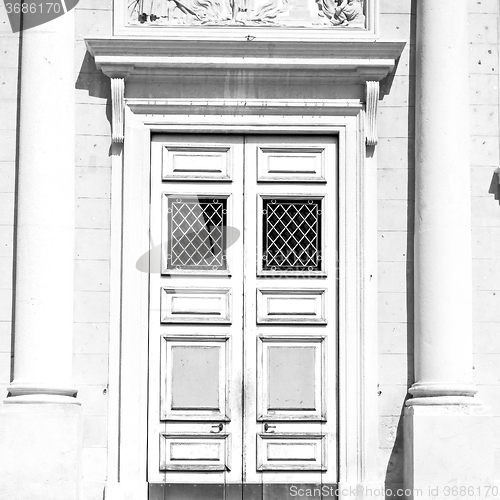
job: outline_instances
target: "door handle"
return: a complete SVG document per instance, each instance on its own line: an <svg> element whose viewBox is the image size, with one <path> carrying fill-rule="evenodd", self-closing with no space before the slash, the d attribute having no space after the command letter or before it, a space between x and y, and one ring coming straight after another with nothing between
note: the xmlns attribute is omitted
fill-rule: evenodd
<svg viewBox="0 0 500 500"><path fill-rule="evenodd" d="M271 425L266 422L264 425L264 430L265 432L269 432L272 433L276 431L270 429L276 429L276 425Z"/></svg>
<svg viewBox="0 0 500 500"><path fill-rule="evenodd" d="M211 431L209 432L214 433L218 433L222 431L223 429L223 425L224 424L220 423L216 425L212 425Z"/></svg>

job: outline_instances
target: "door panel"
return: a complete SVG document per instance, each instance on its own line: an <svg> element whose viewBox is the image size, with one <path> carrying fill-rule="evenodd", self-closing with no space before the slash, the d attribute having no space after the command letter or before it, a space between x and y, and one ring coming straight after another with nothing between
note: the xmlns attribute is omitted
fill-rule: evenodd
<svg viewBox="0 0 500 500"><path fill-rule="evenodd" d="M231 311L232 294L230 288L203 288L199 287L181 288L177 289L173 288L163 287L161 294L161 323L225 323L229 324L232 322Z"/></svg>
<svg viewBox="0 0 500 500"><path fill-rule="evenodd" d="M333 483L337 480L336 445L337 419L336 361L337 357L336 278L337 248L336 208L337 186L336 170L337 144L335 138L307 136L251 136L245 138L245 214L247 226L245 237L245 344L244 482L262 484L261 497L267 499L275 498L276 491L267 485Z"/></svg>
<svg viewBox="0 0 500 500"><path fill-rule="evenodd" d="M257 417L257 421L293 421L321 421L326 420L325 397L324 385L326 380L325 367L325 347L326 341L325 337L302 336L282 336L260 335L258 339L258 401L261 406Z"/></svg>
<svg viewBox="0 0 500 500"><path fill-rule="evenodd" d="M150 389L148 479L150 483L185 484L222 484L221 499L230 485L243 484L244 499L271 498L285 484L308 484L335 483L337 476L337 366L336 270L337 140L332 137L300 136L168 135L153 137L151 177L151 245L161 244L161 255L151 252L151 268L162 272L150 275Z"/></svg>
<svg viewBox="0 0 500 500"><path fill-rule="evenodd" d="M190 434L162 434L160 438L160 471L167 471L198 472L225 472L230 466L230 445L228 441L231 438L226 434L222 435Z"/></svg>
<svg viewBox="0 0 500 500"><path fill-rule="evenodd" d="M292 434L277 433L275 434L259 434L257 441L258 448L257 453L257 471L297 471L297 473L305 471L320 471L327 470L326 455L326 443L325 436L321 434L314 435L309 433L305 434L296 433Z"/></svg>
<svg viewBox="0 0 500 500"><path fill-rule="evenodd" d="M211 484L241 483L241 460L233 460L242 455L242 405L241 388L243 357L242 317L243 303L243 238L236 238L227 227L243 228L243 205L241 201L243 186L243 138L239 136L170 135L153 137L151 176L151 246L161 244L161 256L151 251L151 259L159 258L161 262L151 262L151 269L161 269L160 273L150 273L150 382L148 466L148 480L152 483Z"/></svg>
<svg viewBox="0 0 500 500"><path fill-rule="evenodd" d="M208 420L213 421L230 421L228 402L229 402L229 384L228 375L230 371L229 365L230 359L228 344L229 338L222 336L175 336L164 335L160 361L161 379L160 384L160 416L161 420L194 421Z"/></svg>
<svg viewBox="0 0 500 500"><path fill-rule="evenodd" d="M205 142L201 143L199 139L187 142L185 137L180 136L171 138L168 143L163 143L161 149L162 175L163 181L230 181L234 159L234 150L236 146L228 141L220 140L217 145Z"/></svg>
<svg viewBox="0 0 500 500"><path fill-rule="evenodd" d="M257 288L257 323L262 324L268 323L285 324L327 324L326 315L326 289L321 289L299 290L291 288L284 289Z"/></svg>

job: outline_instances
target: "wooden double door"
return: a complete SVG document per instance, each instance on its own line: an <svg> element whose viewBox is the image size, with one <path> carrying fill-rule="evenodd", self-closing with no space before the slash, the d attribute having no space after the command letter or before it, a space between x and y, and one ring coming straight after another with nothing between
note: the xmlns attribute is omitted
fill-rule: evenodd
<svg viewBox="0 0 500 500"><path fill-rule="evenodd" d="M334 136L161 134L153 137L151 156L151 200L150 223L151 241L161 250L150 254L148 482L156 487L154 498L276 498L289 496L298 485L322 485L336 483L337 471L337 158L337 141Z"/></svg>

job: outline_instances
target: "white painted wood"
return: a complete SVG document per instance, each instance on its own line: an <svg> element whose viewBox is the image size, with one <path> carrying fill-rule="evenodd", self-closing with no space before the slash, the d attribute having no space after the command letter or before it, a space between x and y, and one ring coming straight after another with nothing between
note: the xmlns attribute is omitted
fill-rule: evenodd
<svg viewBox="0 0 500 500"><path fill-rule="evenodd" d="M226 434L199 435L197 434L160 434L160 471L200 472L217 471L222 472L230 468L230 436Z"/></svg>
<svg viewBox="0 0 500 500"><path fill-rule="evenodd" d="M316 289L304 290L276 288L272 289L266 288L259 288L257 291L257 322L260 324L270 323L291 324L327 324L327 314L326 309L327 301L325 289Z"/></svg>
<svg viewBox="0 0 500 500"><path fill-rule="evenodd" d="M296 335L288 337L281 335L262 335L258 337L257 358L257 382L258 386L257 399L259 406L257 420L262 422L269 421L291 422L296 421L321 421L326 422L330 418L335 421L335 415L327 415L327 408L335 410L336 404L328 405L326 389L328 382L334 386L336 381L328 381L328 375L327 340L326 336L311 336ZM279 358L281 350L283 354Z"/></svg>
<svg viewBox="0 0 500 500"><path fill-rule="evenodd" d="M179 288L181 289L163 287L161 291L161 323L232 323L231 313L232 291L228 288Z"/></svg>
<svg viewBox="0 0 500 500"><path fill-rule="evenodd" d="M269 285L272 278L273 289L282 289L284 294L293 286L297 291L316 290L319 283L328 291L332 305L336 300L336 252L325 253L326 248L335 249L337 245L336 207L337 187L337 157L333 154L329 156L330 163L325 169L325 183L258 183L258 151L270 142L281 150L294 150L294 144L311 144L315 140L324 147L336 152L337 138L332 135L303 137L278 135L273 137L249 136L246 141L245 210L248 218L253 217L254 225L246 224L245 273L248 299L245 326L245 374L244 389L247 400L245 419L245 471L248 482L267 483L310 483L333 482L337 481L336 460L337 387L336 364L336 319L333 307L329 324L317 324L313 327L298 323L292 326L287 320L270 324L258 324L257 303L257 291ZM308 204L312 199L320 202L320 212L316 231L321 234L321 257L319 270L264 270L264 253L263 220L268 214L264 212L264 200L279 203L290 201ZM293 468L288 464L283 469L276 464L270 467L263 467L259 442L260 434L295 435L317 433L330 443L331 467L321 462L310 467L299 461ZM279 378L290 380L288 386ZM315 396L306 395L308 388ZM283 355L280 359L279 349L283 349Z"/></svg>
<svg viewBox="0 0 500 500"><path fill-rule="evenodd" d="M313 137L306 137L302 139L303 143L296 141L283 147L283 144L273 144L274 137L262 138L262 145L258 147L257 154L258 182L325 182L325 167L330 164L331 159L336 155L335 146L330 143L321 144L321 139Z"/></svg>
<svg viewBox="0 0 500 500"><path fill-rule="evenodd" d="M230 421L229 393L230 357L229 337L209 335L197 336L173 336L163 335L161 339L160 368L160 420L189 421ZM178 363L185 365L181 371Z"/></svg>
<svg viewBox="0 0 500 500"><path fill-rule="evenodd" d="M214 135L211 143L207 136L155 135L151 143L151 178L150 237L157 252L150 252L151 268L157 271L150 274L149 361L149 433L148 478L149 482L208 483L242 482L241 460L229 469L226 460L214 463L209 460L180 464L159 454L158 442L161 434L184 439L187 434L196 433L200 443L213 443L215 434L228 436L223 447L236 456L242 455L242 408L241 391L242 369L243 253L243 240L229 230L233 227L241 228L243 224L243 206L241 202L243 187L243 137ZM167 269L169 241L174 242L170 228L169 200L190 200L190 210L203 200L225 199L226 207L225 270L215 270L195 265L188 269ZM223 178L209 183L189 178L172 180L164 178L164 152L170 145L186 147L191 143L194 153L213 144L231 150L229 172L233 172L230 184ZM207 237L203 213L196 213L187 225L188 240ZM193 170L200 171L206 163L203 155L193 154L191 158ZM234 317L230 321L230 295ZM182 316L183 321L174 320L175 316ZM177 305L173 299L182 300Z"/></svg>
<svg viewBox="0 0 500 500"><path fill-rule="evenodd" d="M257 440L257 467L258 471L327 471L327 453L325 436L321 434L313 434L301 433L299 434L259 434Z"/></svg>
<svg viewBox="0 0 500 500"><path fill-rule="evenodd" d="M168 144L164 145L162 158L163 164L163 179L184 181L191 180L231 180L232 156L232 144L227 144L207 143L207 137L202 143L200 139L197 140L197 144L189 144L188 142L180 141L176 144Z"/></svg>
<svg viewBox="0 0 500 500"><path fill-rule="evenodd" d="M180 100L128 99L126 110L124 205L123 288L120 294L123 302L122 325L121 386L109 389L120 390L121 405L112 401L111 413L120 415L119 465L120 483L110 483L110 491L126 491L118 485L126 485L126 489L137 492L136 498L146 500L146 489L143 482L146 475L146 429L145 425L148 367L144 353L148 313L147 301L148 287L133 277L143 277L136 269L137 256L149 249L149 214L144 218L144 212L148 213L151 131L176 132L200 132L267 133L286 132L336 135L339 139L339 290L339 432L338 436L339 464L328 464L329 469L339 469L339 485L378 484L376 460L378 446L377 435L378 422L372 409L377 405L374 374L377 366L376 343L371 342L375 333L376 295L374 289L376 253L376 203L374 178L376 159L370 160L368 173L364 165L365 157L363 123L360 119L361 104L355 101L343 102L246 101L239 102L214 99L207 101ZM195 432L211 432L204 424L192 423ZM234 454L244 456L244 463L255 463L241 449ZM278 333L289 334L289 327L272 326ZM193 481L206 482L207 475L193 474ZM327 439L329 448L336 446L335 435ZM235 475L226 474L227 482L238 482ZM281 480L294 479L284 470ZM241 113L248 106L252 113ZM114 258L121 260L121 253ZM150 429L157 425L150 422ZM172 324L169 329L179 328ZM187 326L181 325L184 332Z"/></svg>
<svg viewBox="0 0 500 500"><path fill-rule="evenodd" d="M232 345L236 332L217 340L209 330L197 329L197 335L162 334L161 357L149 359L153 370L155 359L160 365L160 398L159 417L165 432L182 431L182 421L212 421L227 422L235 434L243 436L243 443L254 441L257 429L250 423L253 418L263 423L280 420L288 423L288 432L313 431L334 432L336 421L335 410L336 406L335 397L326 398L326 384L335 387L335 339L337 332L331 327L329 334L333 340L330 344L324 335L295 336L291 338L270 336L259 337L259 354L253 364L244 363L245 378L230 376L236 367L228 362L253 351L255 331L247 324L243 330L244 346L240 344L240 353ZM155 180L154 171L160 168L153 165L152 185L152 197L159 196L161 204L153 201L151 209L152 229L160 220L162 227L161 255L152 255L153 260L161 258L165 261L165 253L173 253L174 243L164 243L172 237L174 206L172 200L181 205L186 200L219 199L223 196L232 202L227 204L228 222L235 220L232 214L235 206L242 207L241 225L252 232L251 228L259 228L263 213L256 212L248 199L253 198L258 191L254 158L258 156L255 139L237 137L232 141L236 146L245 140L247 144L245 160L231 169L245 175L246 194L243 198L243 183L233 182L229 193L219 193L217 185L210 194L195 184L186 192L187 184L175 184L176 192L168 194L157 189L171 189L172 182ZM321 201L314 228L322 245L319 250L323 255L326 244L335 247L336 217L332 217L333 227L326 231L326 190L322 183L311 192L298 191L299 185L289 194L267 194L266 198L294 202L307 209L312 199ZM253 298L256 292L255 261L247 258L247 267L242 269L247 277L245 287L226 272L238 294ZM234 394L240 394L250 416L244 420L242 413L234 412L229 416L229 377L234 382ZM313 143L314 137L273 137L281 151L296 150L295 143ZM256 416L252 401L253 393L242 392L243 384L256 377L259 381L258 401L260 414ZM319 274L309 271L288 270L280 272L281 277L302 278L306 283ZM199 284L214 278L213 270L203 267L190 270ZM249 298L234 315L255 318L255 303ZM153 164L158 160L170 136L158 136L157 143L153 142ZM253 243L262 249L263 239L253 241L246 234L244 240L249 242L244 253L261 259L262 252L252 250ZM192 219L182 233L204 229L194 225L203 219L190 208L186 212ZM329 195L334 199L336 192L335 167L334 163L328 166ZM186 274L182 265L173 272L164 263L161 267L163 274L180 279ZM257 474L256 463L248 461L242 471L245 476ZM203 314L200 297L195 297L191 307L194 313ZM328 148L334 150L336 143L335 138L321 138ZM320 275L326 278L328 268L323 258L320 262ZM165 480L188 481L179 473L178 477L167 473ZM192 155L193 166L204 161L202 156ZM323 299L319 314L324 317L324 290L318 295ZM151 291L152 319L156 316L154 312L154 287ZM223 341L224 351L217 354L217 343ZM324 280L326 284L335 282L335 274ZM301 482L314 479L297 476L294 480ZM152 333L157 329L154 320L150 320ZM192 249L193 238L189 236L187 246ZM323 466L312 469L307 467L303 470L324 470ZM150 430L150 443L156 438ZM175 297L175 288L171 288L171 297ZM233 354L229 357L226 342ZM189 207L196 206L197 201L190 203ZM184 299L182 307L189 309ZM174 304L170 302L170 310L174 311ZM165 286L162 290L163 301L165 295ZM308 291L301 295L307 299ZM327 353L329 344L333 350ZM298 464L293 470L300 471ZM260 474L255 480L262 481ZM282 385L287 378L290 383ZM313 302L313 313L317 307Z"/></svg>
<svg viewBox="0 0 500 500"><path fill-rule="evenodd" d="M119 391L119 431L118 482L126 483L130 491L138 493L137 500L146 500L147 473L148 387L147 371L149 354L148 346L144 340L148 338L148 327L149 305L143 298L149 295L149 276L146 269L138 266L139 259L151 250L149 234L149 220L151 144L150 131L140 126L141 120L126 107L125 121L127 128L124 150L122 223L121 252L120 256L122 277L119 289L115 286L113 292L120 295L121 310L120 323L120 361L119 386L110 386L110 391ZM111 400L111 412L116 411ZM144 168L137 168L138 164Z"/></svg>

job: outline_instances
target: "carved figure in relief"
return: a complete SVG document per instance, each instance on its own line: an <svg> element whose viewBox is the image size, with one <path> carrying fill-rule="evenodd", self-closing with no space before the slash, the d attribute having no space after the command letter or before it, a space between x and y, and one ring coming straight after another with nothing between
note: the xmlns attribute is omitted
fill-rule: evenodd
<svg viewBox="0 0 500 500"><path fill-rule="evenodd" d="M365 17L363 11L363 6L360 0L317 0L320 11L320 14L326 15L332 25L337 26L348 26L357 27L365 25Z"/></svg>
<svg viewBox="0 0 500 500"><path fill-rule="evenodd" d="M363 13L363 0L132 0L128 7L130 19L141 24L150 23L168 25L264 25L270 24L302 26L323 24L328 26L341 27L345 26L365 28L365 17Z"/></svg>

